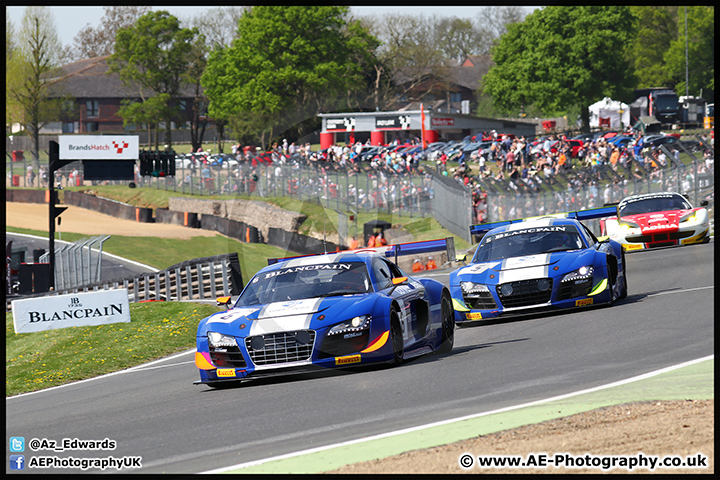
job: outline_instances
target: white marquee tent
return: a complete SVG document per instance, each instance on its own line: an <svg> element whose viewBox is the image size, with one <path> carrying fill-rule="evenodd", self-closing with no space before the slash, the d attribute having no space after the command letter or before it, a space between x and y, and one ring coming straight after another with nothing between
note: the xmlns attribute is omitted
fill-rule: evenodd
<svg viewBox="0 0 720 480"><path fill-rule="evenodd" d="M613 129L622 129L630 124L630 109L628 105L622 102L613 100L606 96L604 99L588 107L590 120L590 128L599 128L601 127Z"/></svg>

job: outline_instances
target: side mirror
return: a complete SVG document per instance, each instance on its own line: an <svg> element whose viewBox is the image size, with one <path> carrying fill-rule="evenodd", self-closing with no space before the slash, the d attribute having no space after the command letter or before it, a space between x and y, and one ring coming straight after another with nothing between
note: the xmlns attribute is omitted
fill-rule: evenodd
<svg viewBox="0 0 720 480"><path fill-rule="evenodd" d="M598 242L601 243L606 243L610 241L610 237L608 236L599 236L601 237L597 237Z"/></svg>
<svg viewBox="0 0 720 480"><path fill-rule="evenodd" d="M707 200L702 200L700 204L703 207L707 207L709 205L709 201Z"/></svg>
<svg viewBox="0 0 720 480"><path fill-rule="evenodd" d="M388 293L388 295L391 295L398 286L402 285L406 285L408 282L408 277L396 277L391 279L392 287Z"/></svg>
<svg viewBox="0 0 720 480"><path fill-rule="evenodd" d="M232 296L225 296L221 297L216 297L217 307L224 306L228 309L230 308L231 300Z"/></svg>

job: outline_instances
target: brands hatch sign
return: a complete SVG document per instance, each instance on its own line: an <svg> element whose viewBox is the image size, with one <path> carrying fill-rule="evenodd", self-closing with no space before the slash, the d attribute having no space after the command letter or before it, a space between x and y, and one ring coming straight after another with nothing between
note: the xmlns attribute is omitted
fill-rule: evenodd
<svg viewBox="0 0 720 480"><path fill-rule="evenodd" d="M64 295L50 296L16 300L12 302L12 309L15 333L29 333L47 330L79 326L91 326L131 321L129 310L128 294L126 289L119 289Z"/></svg>
<svg viewBox="0 0 720 480"><path fill-rule="evenodd" d="M375 119L375 126L376 130L383 130L385 129L390 130L397 129L406 130L410 128L411 119L409 115L399 115L395 116L387 116L379 117Z"/></svg>
<svg viewBox="0 0 720 480"><path fill-rule="evenodd" d="M59 158L63 160L135 160L139 158L139 137L130 135L58 135L59 153Z"/></svg>

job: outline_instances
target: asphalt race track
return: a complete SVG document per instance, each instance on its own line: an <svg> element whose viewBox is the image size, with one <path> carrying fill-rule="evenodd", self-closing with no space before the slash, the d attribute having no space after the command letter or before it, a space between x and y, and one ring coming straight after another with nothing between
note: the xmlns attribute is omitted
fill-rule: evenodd
<svg viewBox="0 0 720 480"><path fill-rule="evenodd" d="M41 455L82 458L141 456L142 469L121 471L130 473L195 473L447 419L492 410L590 388L714 354L714 242L702 245L628 253L629 296L611 308L593 308L456 329L455 348L448 355L421 357L394 368L368 367L360 370L259 380L234 388L217 390L191 383L199 378L191 353L93 380L6 399L6 440L11 436L42 439L114 440L118 446L110 451L25 452L26 458ZM50 469L41 472L72 473L78 470ZM447 273L434 276L446 282Z"/></svg>

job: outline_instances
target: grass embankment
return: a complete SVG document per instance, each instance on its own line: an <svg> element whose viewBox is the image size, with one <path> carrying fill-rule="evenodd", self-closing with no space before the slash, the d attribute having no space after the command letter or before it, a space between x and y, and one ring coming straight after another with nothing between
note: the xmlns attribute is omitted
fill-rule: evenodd
<svg viewBox="0 0 720 480"><path fill-rule="evenodd" d="M74 327L22 334L15 334L11 312L6 314L6 396L29 392L114 372L182 351L194 348L197 325L201 319L220 310L215 305L177 302L160 302L156 303L130 303L131 322L88 327Z"/></svg>

